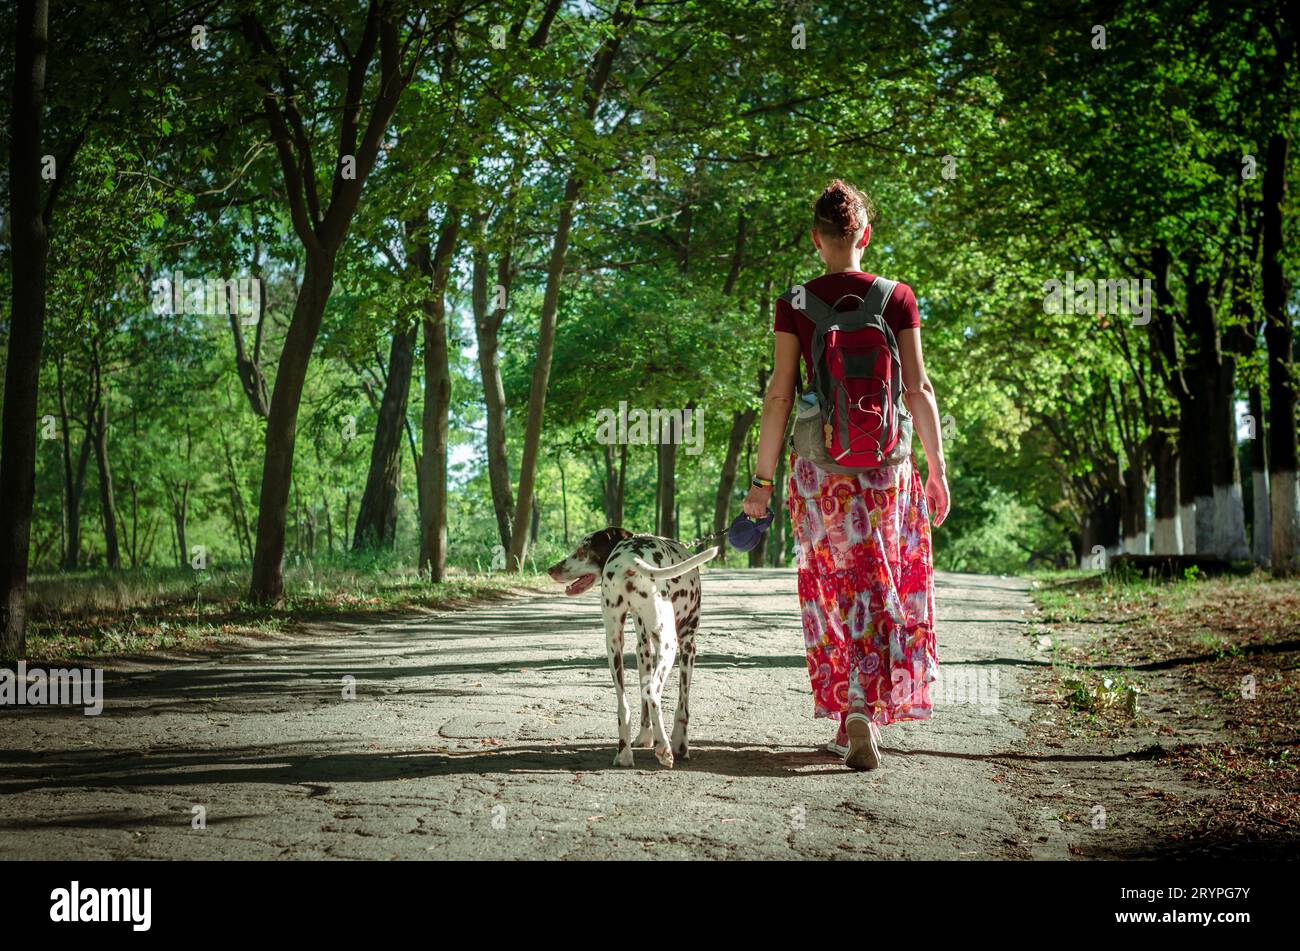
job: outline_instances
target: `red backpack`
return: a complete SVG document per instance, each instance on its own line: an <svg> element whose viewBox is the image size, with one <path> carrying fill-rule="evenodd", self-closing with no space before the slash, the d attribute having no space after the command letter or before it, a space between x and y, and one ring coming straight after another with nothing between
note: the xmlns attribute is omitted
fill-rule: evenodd
<svg viewBox="0 0 1300 951"><path fill-rule="evenodd" d="M830 472L855 473L896 465L911 455L912 419L904 404L900 357L894 333L882 314L897 282L876 276L864 298L853 294L843 295L830 306L802 286L797 286L780 298L813 322L811 391L803 396L792 439L796 453ZM857 306L840 312L838 307L846 300L856 301ZM809 400L815 396L816 407Z"/></svg>

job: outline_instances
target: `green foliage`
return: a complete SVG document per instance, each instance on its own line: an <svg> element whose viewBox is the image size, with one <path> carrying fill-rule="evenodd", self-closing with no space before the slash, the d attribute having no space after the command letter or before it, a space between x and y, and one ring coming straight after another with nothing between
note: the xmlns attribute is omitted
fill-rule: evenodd
<svg viewBox="0 0 1300 951"><path fill-rule="evenodd" d="M1166 244L1181 270L1199 253L1225 263L1249 257L1232 230L1240 206L1260 201L1260 178L1242 178L1242 154L1259 155L1271 130L1295 131L1295 69L1277 63L1279 32L1268 11L1123 3L1106 19L1108 48L1091 45L1094 13L1037 3L1016 7L889 0L867 16L838 4L644 3L620 38L608 95L587 115L590 57L614 30L605 8L563 5L541 44L538 5L514 1L484 9L453 2L396 11L403 42L428 45L390 128L340 257L298 416L286 565L294 573L345 567L359 576L413 568L418 559L423 343L418 344L400 460L396 545L372 561L348 561L395 333L421 320L429 280L413 264L414 241L432 239L451 208L463 217L446 300L452 399L448 490L450 563L466 573L489 572L499 540L486 465L486 413L470 287L473 251L487 251L491 295L507 248L510 290L500 340L511 478L517 480L551 246L571 170L582 183L567 251L538 478L539 534L531 556L540 568L604 520L604 451L595 438L596 413L617 407L691 409L703 414L703 453L678 455L679 535L709 531L734 413L760 405L771 360L773 301L788 287L821 271L807 236L813 200L829 179L841 175L870 192L880 212L862 267L910 283L920 303L926 359L944 419L954 512L934 538L938 568L998 573L1075 564L1080 522L1149 432L1151 413L1170 404L1144 333L1117 316L1044 312L1044 281L1065 275L1148 277L1152 247ZM265 433L236 356L255 357L269 397L306 262L282 194L284 168L260 114L264 81L281 64L294 69L301 135L318 161L305 173L322 197L333 191L344 117L336 108L364 5L337 1L303 7L258 1L214 3L207 48L129 5L73 4L52 39L49 136L60 143L86 131L53 218L41 410L58 420L55 438L40 443L31 556L43 572L63 564L68 512L67 459L75 472L94 406L104 406L117 512L105 512L93 452L82 484L80 566L105 564L105 517L116 517L128 569L187 567L176 516L211 565L198 598L252 557ZM217 314L155 314L150 284L177 271L203 279L261 278L267 310L259 327ZM654 530L657 463L652 445L628 449L624 524ZM262 18L281 63L252 54L243 15ZM1286 206L1287 275L1296 274L1293 206ZM757 436L741 445L736 509ZM1242 360L1243 379L1261 378L1262 360ZM806 28L806 48L791 48L793 22ZM1192 345L1176 327L1177 354Z"/></svg>

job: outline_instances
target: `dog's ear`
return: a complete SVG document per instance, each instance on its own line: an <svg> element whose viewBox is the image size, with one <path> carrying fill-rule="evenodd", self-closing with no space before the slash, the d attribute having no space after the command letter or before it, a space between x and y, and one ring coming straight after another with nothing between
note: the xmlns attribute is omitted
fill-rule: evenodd
<svg viewBox="0 0 1300 951"><path fill-rule="evenodd" d="M621 541L631 537L633 533L620 527L612 527L593 534L590 538L588 545L593 559L603 568L610 556L614 547Z"/></svg>

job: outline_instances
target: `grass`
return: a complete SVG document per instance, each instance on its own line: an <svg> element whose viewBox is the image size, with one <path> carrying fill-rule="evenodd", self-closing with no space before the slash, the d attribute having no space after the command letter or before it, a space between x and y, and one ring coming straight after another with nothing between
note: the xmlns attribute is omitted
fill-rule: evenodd
<svg viewBox="0 0 1300 951"><path fill-rule="evenodd" d="M1034 636L1051 638L1053 692L1068 730L1131 736L1153 731L1164 738L1159 763L1223 794L1191 804L1171 797L1166 810L1169 839L1194 844L1246 840L1272 849L1300 837L1300 784L1296 773L1300 725L1300 580L1278 580L1259 572L1205 578L1194 572L1175 582L1112 573L1072 572L1037 578ZM1189 726L1213 734L1199 742L1176 742Z"/></svg>
<svg viewBox="0 0 1300 951"><path fill-rule="evenodd" d="M272 636L288 632L301 621L373 613L401 613L459 606L521 592L555 587L543 573L481 573L451 569L446 580L433 585L407 566L371 559L329 564L306 564L285 567L285 601L272 609L247 603L248 567L237 566L201 571L182 568L153 568L107 572L76 572L34 576L30 585L27 659L40 662L171 649L206 649L237 638Z"/></svg>

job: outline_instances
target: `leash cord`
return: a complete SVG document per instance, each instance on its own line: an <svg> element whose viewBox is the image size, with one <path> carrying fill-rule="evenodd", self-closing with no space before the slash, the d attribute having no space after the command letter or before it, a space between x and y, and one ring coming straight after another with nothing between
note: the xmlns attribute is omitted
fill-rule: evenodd
<svg viewBox="0 0 1300 951"><path fill-rule="evenodd" d="M688 548L693 549L705 542L721 538L727 534L728 529L723 529L711 534L699 537L689 542L678 542Z"/></svg>

